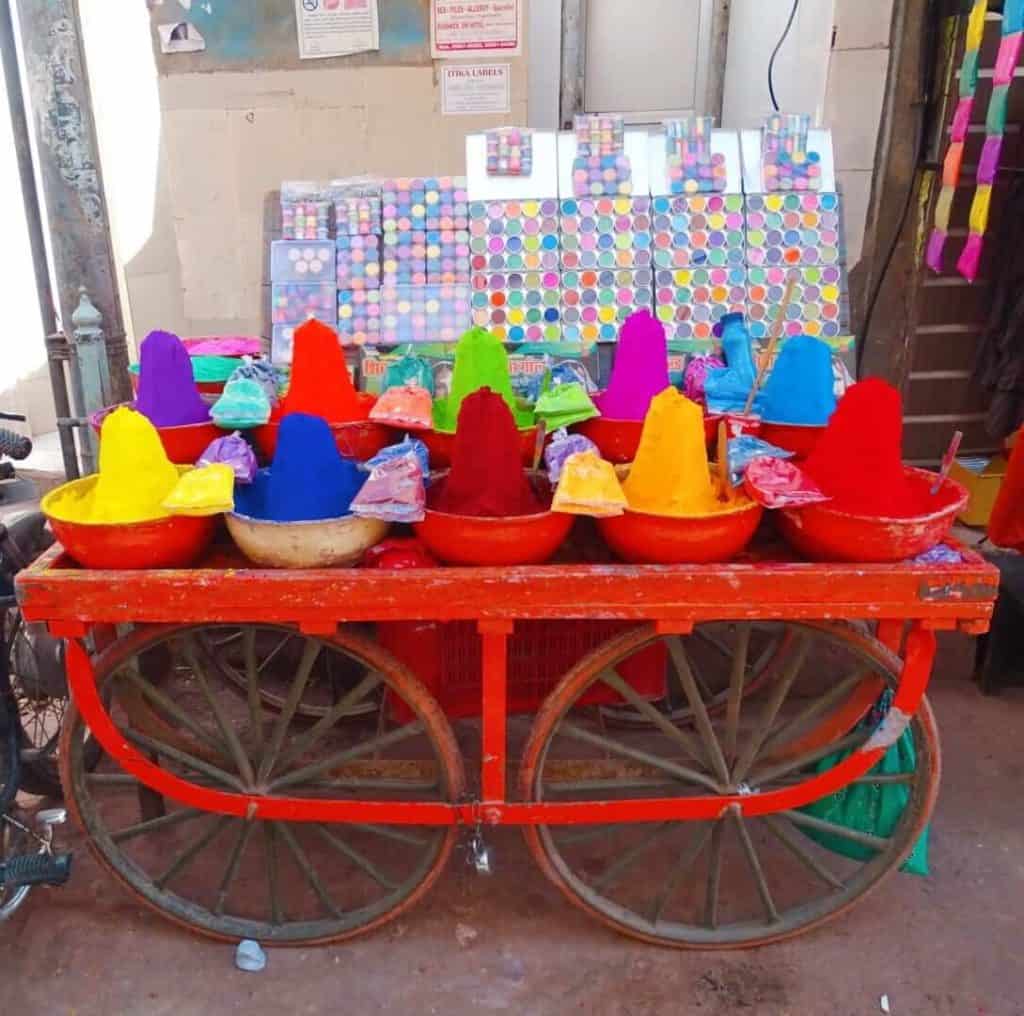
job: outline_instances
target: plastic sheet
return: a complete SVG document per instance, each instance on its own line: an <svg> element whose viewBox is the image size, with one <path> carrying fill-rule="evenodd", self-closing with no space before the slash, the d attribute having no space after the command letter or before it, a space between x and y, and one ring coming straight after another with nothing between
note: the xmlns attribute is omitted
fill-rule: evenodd
<svg viewBox="0 0 1024 1016"><path fill-rule="evenodd" d="M378 399L370 413L371 420L395 427L416 430L430 430L433 425L433 398L426 388L410 382L402 385L388 388Z"/></svg>
<svg viewBox="0 0 1024 1016"><path fill-rule="evenodd" d="M543 420L550 431L563 428L591 419L600 415L593 402L582 385L578 383L557 384L541 394L535 406L535 413L538 418Z"/></svg>
<svg viewBox="0 0 1024 1016"><path fill-rule="evenodd" d="M553 486L557 486L560 480L564 464L569 457L578 453L589 452L600 454L597 446L591 440L580 434L570 434L562 429L555 434L545 450L544 457L549 479Z"/></svg>
<svg viewBox="0 0 1024 1016"><path fill-rule="evenodd" d="M187 338L183 340L190 356L195 357L203 356L220 357L260 356L263 351L263 342L258 338L227 336L218 337L201 337Z"/></svg>
<svg viewBox="0 0 1024 1016"><path fill-rule="evenodd" d="M233 495L235 480L234 472L230 465L216 464L192 470L182 476L175 487L163 502L163 506L171 515L198 516L212 516L232 511L234 507Z"/></svg>
<svg viewBox="0 0 1024 1016"><path fill-rule="evenodd" d="M433 397L434 393L434 373L428 361L422 357L409 353L388 366L385 376L384 385L384 390L409 384L413 384L426 389Z"/></svg>
<svg viewBox="0 0 1024 1016"><path fill-rule="evenodd" d="M700 355L692 358L685 368L683 380L683 391L687 398L702 405L706 405L706 378L710 371L726 368L726 363L721 357L714 355Z"/></svg>
<svg viewBox="0 0 1024 1016"><path fill-rule="evenodd" d="M247 377L233 379L228 382L221 396L212 408L212 416L216 424L226 430L238 430L251 429L266 424L270 419L272 407L264 386L257 381Z"/></svg>
<svg viewBox="0 0 1024 1016"><path fill-rule="evenodd" d="M571 455L565 462L553 501L552 510L556 512L600 518L622 515L628 506L626 498L613 465L603 459L595 452L587 451Z"/></svg>
<svg viewBox="0 0 1024 1016"><path fill-rule="evenodd" d="M793 463L781 458L754 458L748 463L744 478L744 490L750 498L768 509L797 508L830 500L806 473Z"/></svg>
<svg viewBox="0 0 1024 1016"><path fill-rule="evenodd" d="M393 460L402 458L411 454L416 456L425 477L429 477L429 451L426 445L421 441L407 435L402 441L383 449L374 457L366 462L363 468L369 471Z"/></svg>
<svg viewBox="0 0 1024 1016"><path fill-rule="evenodd" d="M391 523L410 523L422 521L425 516L426 497L423 472L418 459L413 452L374 467L362 489L352 502L351 509L353 514L363 518L370 518Z"/></svg>
<svg viewBox="0 0 1024 1016"><path fill-rule="evenodd" d="M217 439L210 444L197 463L199 468L220 464L231 467L236 482L245 485L252 483L258 468L256 456L252 448L240 433L236 433Z"/></svg>
<svg viewBox="0 0 1024 1016"><path fill-rule="evenodd" d="M728 454L730 479L734 486L741 485L748 466L751 461L758 458L771 458L787 460L793 458L794 453L753 436L742 434L729 440L728 445Z"/></svg>

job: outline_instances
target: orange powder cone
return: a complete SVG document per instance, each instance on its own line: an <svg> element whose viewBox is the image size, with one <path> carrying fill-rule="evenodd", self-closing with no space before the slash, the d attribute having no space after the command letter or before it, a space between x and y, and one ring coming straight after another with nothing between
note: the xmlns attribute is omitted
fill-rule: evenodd
<svg viewBox="0 0 1024 1016"><path fill-rule="evenodd" d="M334 425L368 418L369 406L361 403L355 390L337 334L325 324L313 319L301 326L295 333L290 386L277 415L282 417L292 413L301 413L320 417Z"/></svg>

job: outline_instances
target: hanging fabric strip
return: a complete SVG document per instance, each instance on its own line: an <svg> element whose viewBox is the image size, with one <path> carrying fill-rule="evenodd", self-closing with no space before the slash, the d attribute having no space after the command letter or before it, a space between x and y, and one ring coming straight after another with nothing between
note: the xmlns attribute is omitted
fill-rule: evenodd
<svg viewBox="0 0 1024 1016"><path fill-rule="evenodd" d="M1005 132L1009 90L1020 58L1024 39L1024 0L1006 0L1003 13L1002 36L993 74L993 88L986 119L986 136L979 158L976 177L977 187L970 211L969 236L957 264L958 272L969 281L974 282L978 275L990 214L992 188L998 171Z"/></svg>
<svg viewBox="0 0 1024 1016"><path fill-rule="evenodd" d="M926 264L935 272L941 272L943 253L949 229L951 207L955 191L959 183L965 143L970 123L977 86L980 54L989 0L975 0L968 22L964 53L959 82L959 100L954 113L950 129L950 145L944 160L941 190L935 211L933 228L926 251Z"/></svg>

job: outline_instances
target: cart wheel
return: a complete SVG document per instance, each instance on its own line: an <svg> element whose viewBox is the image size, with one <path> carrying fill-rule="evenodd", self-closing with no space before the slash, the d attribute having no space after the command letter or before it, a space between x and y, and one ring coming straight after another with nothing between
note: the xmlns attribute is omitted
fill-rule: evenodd
<svg viewBox="0 0 1024 1016"><path fill-rule="evenodd" d="M692 635L682 638L705 709L713 714L726 707L733 658L741 629L750 642L745 654L744 696L753 694L770 675L774 666L785 657L792 634L780 623L755 623L749 626L723 622L700 625ZM675 668L668 668L665 697L653 703L657 710L679 724L692 724L694 716ZM617 705L601 707L606 723L614 726L650 730L655 729L651 719L626 701Z"/></svg>
<svg viewBox="0 0 1024 1016"><path fill-rule="evenodd" d="M743 695L750 639L740 631L725 712L716 716L705 709L682 638L658 636L652 626L625 633L586 658L564 678L540 711L524 753L520 779L523 800L591 801L764 792L798 784L814 776L833 754L854 750L869 738L873 724L864 718L882 690L897 686L901 662L869 635L843 625L787 624L785 653L757 691ZM528 845L547 876L578 906L621 932L649 942L683 948L745 948L782 940L806 931L845 911L905 862L928 821L938 789L939 745L932 711L925 700L911 723L917 762L913 772L867 776L855 782L878 787L895 782L906 788L906 805L887 836L844 827L801 810L747 817L724 805L718 820L524 828ZM694 712L694 728L671 722L635 694L616 672L620 664L661 637ZM651 720L653 731L609 730L599 711L574 705L597 682L603 682ZM840 853L827 850L818 839L841 845Z"/></svg>
<svg viewBox="0 0 1024 1016"><path fill-rule="evenodd" d="M124 737L160 767L196 785L225 790L333 800L457 801L465 786L462 762L451 729L435 701L405 669L371 642L345 631L330 639L295 635L303 650L282 708L268 713L258 692L257 629L242 630L246 671L255 677L244 696L205 652L209 627L163 627L138 630L109 648L95 663L97 685L110 695L110 714ZM83 753L87 728L73 703L65 721L59 758L67 803L99 861L135 895L166 917L193 930L221 940L255 939L266 944L307 944L341 940L374 929L415 903L437 879L452 849L457 828L252 821L208 813L167 799L141 784L105 754L90 773ZM318 721L298 715L297 705L321 655L340 654L364 672L364 677ZM402 700L416 720L404 726L390 726L384 709L354 721L351 710L365 699L381 700L381 688Z"/></svg>
<svg viewBox="0 0 1024 1016"><path fill-rule="evenodd" d="M304 637L293 628L273 625L236 626L207 626L199 636L208 654L225 676L244 693L248 687L244 656L247 633L254 633L254 648L260 680L260 694L264 704L275 711L283 708L295 671L302 657ZM297 715L318 718L327 714L334 706L339 698L365 676L365 669L356 661L341 651L326 646L318 658L296 710ZM379 704L373 696L351 707L349 715L355 716L376 713Z"/></svg>

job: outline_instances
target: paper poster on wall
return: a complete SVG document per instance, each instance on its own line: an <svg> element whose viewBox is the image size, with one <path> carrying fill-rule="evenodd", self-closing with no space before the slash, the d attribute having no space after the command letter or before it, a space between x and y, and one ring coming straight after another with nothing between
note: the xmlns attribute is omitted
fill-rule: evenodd
<svg viewBox="0 0 1024 1016"><path fill-rule="evenodd" d="M431 28L432 56L436 59L470 57L486 53L501 55L519 55L521 51L521 0L480 0L476 2L455 2L451 0L431 0Z"/></svg>
<svg viewBox="0 0 1024 1016"><path fill-rule="evenodd" d="M456 64L443 66L441 77L442 101L442 114L449 115L507 114L511 112L511 65L507 63L497 64Z"/></svg>
<svg viewBox="0 0 1024 1016"><path fill-rule="evenodd" d="M321 59L379 50L379 21L377 0L295 0L300 58L305 59Z"/></svg>

